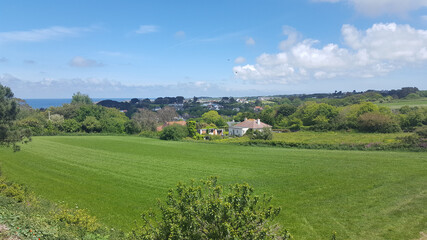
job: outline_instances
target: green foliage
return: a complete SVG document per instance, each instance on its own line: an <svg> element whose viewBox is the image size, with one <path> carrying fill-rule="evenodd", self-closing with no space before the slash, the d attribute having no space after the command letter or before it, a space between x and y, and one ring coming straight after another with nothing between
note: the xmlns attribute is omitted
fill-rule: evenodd
<svg viewBox="0 0 427 240"><path fill-rule="evenodd" d="M273 138L273 134L270 128L263 128L262 130L258 130L252 131L246 133L252 141L253 140L257 139L264 140L272 140Z"/></svg>
<svg viewBox="0 0 427 240"><path fill-rule="evenodd" d="M189 134L188 136L192 138L195 138L198 133L197 134L196 122L194 121L188 121L187 124L187 129Z"/></svg>
<svg viewBox="0 0 427 240"><path fill-rule="evenodd" d="M165 127L161 132L160 135L160 139L165 140L172 140L177 141L182 139L188 136L189 134L186 126L179 125L177 124L173 124L173 125Z"/></svg>
<svg viewBox="0 0 427 240"><path fill-rule="evenodd" d="M395 121L389 116L384 114L372 112L368 112L359 116L358 121L358 127L360 131L365 132L373 132L388 133L397 132L401 130L399 126L396 121Z"/></svg>
<svg viewBox="0 0 427 240"><path fill-rule="evenodd" d="M88 95L78 92L74 94L73 93L71 104L92 104L92 101Z"/></svg>
<svg viewBox="0 0 427 240"><path fill-rule="evenodd" d="M66 119L62 124L61 129L62 127L62 131L70 133L76 132L80 131L81 127L81 124L74 119Z"/></svg>
<svg viewBox="0 0 427 240"><path fill-rule="evenodd" d="M13 93L10 88L4 86L0 84L0 145L11 146L13 147L14 151L18 151L21 147L16 143L25 143L31 140L31 135L30 131L16 127L14 124L18 114L19 110L18 106L16 102L13 98Z"/></svg>
<svg viewBox="0 0 427 240"><path fill-rule="evenodd" d="M87 116L85 120L82 123L82 129L87 132L89 133L94 132L100 132L102 128L102 127L99 121L93 116Z"/></svg>
<svg viewBox="0 0 427 240"><path fill-rule="evenodd" d="M333 120L338 114L338 109L335 107L325 103L320 103L320 104L313 102L306 102L305 104L298 108L298 109L292 116L296 117L302 120L304 126L311 126L315 125L319 123L319 121L326 119L329 122L333 121Z"/></svg>
<svg viewBox="0 0 427 240"><path fill-rule="evenodd" d="M420 98L420 95L416 93L412 93L408 94L405 98L406 99L416 99Z"/></svg>
<svg viewBox="0 0 427 240"><path fill-rule="evenodd" d="M259 117L261 121L265 123L270 125L274 125L275 121L275 116L276 114L273 108L269 106L265 106L263 110L260 114Z"/></svg>
<svg viewBox="0 0 427 240"><path fill-rule="evenodd" d="M153 211L142 215L145 223L142 227L133 231L134 238L139 239L191 239L195 240L200 239L290 239L290 235L286 230L282 230L280 226L272 223L272 220L280 213L281 207L274 207L270 205L271 197L261 197L254 195L254 189L247 184L237 184L229 186L228 191L224 191L224 186L218 185L216 177L212 177L206 180L201 180L199 185L193 181L190 185L179 183L175 190L170 189L165 203L159 203L161 218L157 218Z"/></svg>
<svg viewBox="0 0 427 240"><path fill-rule="evenodd" d="M298 108L294 106L289 104L282 104L284 105L280 105L276 113L276 117L279 116L287 117L293 114L297 109Z"/></svg>
<svg viewBox="0 0 427 240"><path fill-rule="evenodd" d="M214 124L219 127L223 127L227 125L225 120L219 115L217 111L212 110L208 112L207 112L202 115L202 120L207 123L210 124Z"/></svg>

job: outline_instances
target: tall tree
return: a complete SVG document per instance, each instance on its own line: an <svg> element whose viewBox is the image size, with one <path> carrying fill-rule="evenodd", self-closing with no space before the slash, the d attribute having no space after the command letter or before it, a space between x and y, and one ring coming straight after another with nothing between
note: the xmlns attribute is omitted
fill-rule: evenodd
<svg viewBox="0 0 427 240"><path fill-rule="evenodd" d="M168 121L172 121L175 117L178 117L178 115L175 109L171 107L166 106L159 110L157 112L158 117L160 122L163 123Z"/></svg>
<svg viewBox="0 0 427 240"><path fill-rule="evenodd" d="M21 148L16 144L20 142L25 143L31 140L30 135L30 131L27 129L18 129L14 124L18 114L19 110L18 104L16 102L13 98L13 93L9 87L6 87L0 84L0 145L11 146L13 147L14 151L18 151Z"/></svg>
<svg viewBox="0 0 427 240"><path fill-rule="evenodd" d="M158 117L156 113L150 110L146 109L140 109L139 111L135 113L132 117L132 119L141 130L146 131L155 131L158 123Z"/></svg>
<svg viewBox="0 0 427 240"><path fill-rule="evenodd" d="M74 94L73 93L71 104L92 104L92 100L90 98L87 94L83 94L79 92L78 92Z"/></svg>

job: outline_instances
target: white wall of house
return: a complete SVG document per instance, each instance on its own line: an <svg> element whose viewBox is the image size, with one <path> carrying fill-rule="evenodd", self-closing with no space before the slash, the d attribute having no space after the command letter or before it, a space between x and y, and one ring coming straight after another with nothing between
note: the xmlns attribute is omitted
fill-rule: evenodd
<svg viewBox="0 0 427 240"><path fill-rule="evenodd" d="M229 130L229 135L232 136L240 136L240 137L244 135L249 128L238 128L230 127Z"/></svg>

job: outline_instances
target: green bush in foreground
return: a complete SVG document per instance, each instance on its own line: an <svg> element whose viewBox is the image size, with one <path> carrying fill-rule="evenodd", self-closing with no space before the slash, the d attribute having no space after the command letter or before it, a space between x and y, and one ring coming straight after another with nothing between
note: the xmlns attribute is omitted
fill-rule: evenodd
<svg viewBox="0 0 427 240"><path fill-rule="evenodd" d="M161 217L157 218L154 212L150 212L142 215L145 223L142 227L133 231L132 239L192 239L196 240L201 239L291 239L290 234L272 221L279 213L282 208L270 206L271 197L262 196L262 198L255 196L253 188L247 184L237 184L229 186L229 191L224 192L223 186L217 184L217 177L212 177L207 180L202 180L198 185L194 181L189 185L179 183L175 190L171 189L168 194L167 200L164 204L159 202Z"/></svg>
<svg viewBox="0 0 427 240"><path fill-rule="evenodd" d="M188 136L188 131L186 126L182 126L177 124L173 124L173 125L165 127L160 134L160 139L165 140L172 140L177 141L182 139Z"/></svg>

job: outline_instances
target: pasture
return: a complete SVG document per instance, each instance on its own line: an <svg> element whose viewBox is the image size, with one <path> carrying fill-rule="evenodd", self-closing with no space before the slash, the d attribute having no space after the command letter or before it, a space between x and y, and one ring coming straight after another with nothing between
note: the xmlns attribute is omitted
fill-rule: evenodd
<svg viewBox="0 0 427 240"><path fill-rule="evenodd" d="M376 103L377 105L391 108L392 109L398 109L404 106L417 107L415 106L422 107L427 107L427 98L419 98L417 99L398 99L390 101L391 102Z"/></svg>
<svg viewBox="0 0 427 240"><path fill-rule="evenodd" d="M21 152L13 153L10 149L0 148L0 160L2 173L9 179L25 185L42 197L56 202L61 201L87 209L103 223L126 231L130 229L143 211L154 207L157 199L165 199L168 189L174 187L178 181L205 178L212 175L218 176L221 183L225 185L238 182L249 182L259 194L274 195L273 204L283 209L278 221L290 231L296 239L329 239L333 231L337 232L339 239L416 239L421 231L427 232L427 154L410 152L309 150L243 146L223 144L206 144L187 142L171 142L132 136L55 136L51 137L34 137L33 142L23 146Z"/></svg>
<svg viewBox="0 0 427 240"><path fill-rule="evenodd" d="M386 144L398 142L398 138L404 137L410 135L410 133L363 133L351 132L339 131L335 132L331 131L325 132L303 131L293 132L273 133L273 141L282 141L288 143L322 144L362 144L377 143ZM239 138L227 138L220 140L215 140L218 142L224 142L237 143L246 141L250 141L248 137L244 136Z"/></svg>

